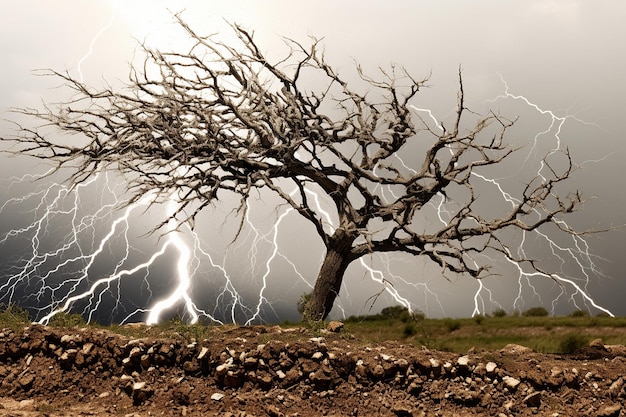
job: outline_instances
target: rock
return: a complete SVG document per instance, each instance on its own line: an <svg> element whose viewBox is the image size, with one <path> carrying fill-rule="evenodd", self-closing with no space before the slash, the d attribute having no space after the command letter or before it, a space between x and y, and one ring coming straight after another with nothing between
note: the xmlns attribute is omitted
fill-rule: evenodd
<svg viewBox="0 0 626 417"><path fill-rule="evenodd" d="M414 415L413 414L412 410L407 407L403 405L395 405L392 409L392 411L396 416L401 417L411 417Z"/></svg>
<svg viewBox="0 0 626 417"><path fill-rule="evenodd" d="M497 368L497 364L493 362L489 362L485 365L485 369L488 374L490 374L494 372Z"/></svg>
<svg viewBox="0 0 626 417"><path fill-rule="evenodd" d="M593 340L589 343L589 347L603 350L607 350L602 339L600 338L598 338Z"/></svg>
<svg viewBox="0 0 626 417"><path fill-rule="evenodd" d="M470 361L468 356L466 355L459 357L457 361L457 365L461 367L468 367Z"/></svg>
<svg viewBox="0 0 626 417"><path fill-rule="evenodd" d="M198 360L202 360L207 354L209 351L210 350L206 347L202 347L200 353L199 353L197 358Z"/></svg>
<svg viewBox="0 0 626 417"><path fill-rule="evenodd" d="M444 394L444 398L448 398L459 404L467 406L473 406L477 404L481 400L481 396L480 392L464 389L458 388Z"/></svg>
<svg viewBox="0 0 626 417"><path fill-rule="evenodd" d="M608 391L610 395L614 397L619 395L624 385L624 381L622 377L619 377L618 379L613 382L610 386Z"/></svg>
<svg viewBox="0 0 626 417"><path fill-rule="evenodd" d="M147 354L143 354L140 359L140 363L142 367L146 368L146 369L150 367L151 363L151 356Z"/></svg>
<svg viewBox="0 0 626 417"><path fill-rule="evenodd" d="M25 408L33 406L35 403L36 402L32 399L24 399L26 400L21 400L19 403L19 408Z"/></svg>
<svg viewBox="0 0 626 417"><path fill-rule="evenodd" d="M141 405L153 395L154 391L147 383L142 381L143 382L137 382L133 384L132 389L132 397L134 405Z"/></svg>
<svg viewBox="0 0 626 417"><path fill-rule="evenodd" d="M622 406L618 404L614 404L616 405L608 405L603 407L599 409L597 413L597 417L617 417L619 416L621 412Z"/></svg>
<svg viewBox="0 0 626 417"><path fill-rule="evenodd" d="M326 325L326 330L337 333L343 330L344 326L344 323L339 321L331 321Z"/></svg>
<svg viewBox="0 0 626 417"><path fill-rule="evenodd" d="M132 348L129 354L130 359L131 358L135 358L141 356L142 354L143 353L141 348L137 346L136 346Z"/></svg>
<svg viewBox="0 0 626 417"><path fill-rule="evenodd" d="M224 376L223 381L222 380L224 387L229 388L236 388L240 386L243 382L242 376L241 372L234 372L229 370Z"/></svg>
<svg viewBox="0 0 626 417"><path fill-rule="evenodd" d="M542 396L541 392L533 392L525 397L522 402L527 405L529 407L533 407L538 408L541 404Z"/></svg>
<svg viewBox="0 0 626 417"><path fill-rule="evenodd" d="M34 381L34 376L31 374L27 374L22 376L17 381L21 388L25 390L29 390L32 386Z"/></svg>
<svg viewBox="0 0 626 417"><path fill-rule="evenodd" d="M385 371L382 365L378 364L376 364L371 370L371 374L374 378L378 379L382 379L385 375Z"/></svg>
<svg viewBox="0 0 626 417"><path fill-rule="evenodd" d="M210 398L214 401L219 401L223 399L224 395L225 394L219 393L213 393Z"/></svg>
<svg viewBox="0 0 626 417"><path fill-rule="evenodd" d="M63 367L69 367L73 364L77 354L77 349L67 349L61 354L59 358L60 362Z"/></svg>
<svg viewBox="0 0 626 417"><path fill-rule="evenodd" d="M94 347L94 344L90 342L89 343L85 343L82 347L82 353L85 355L89 355L92 351Z"/></svg>
<svg viewBox="0 0 626 417"><path fill-rule="evenodd" d="M195 360L191 360L183 363L183 370L188 374L194 374L200 372L201 368L200 364Z"/></svg>
<svg viewBox="0 0 626 417"><path fill-rule="evenodd" d="M498 352L503 353L501 354L516 355L523 354L532 352L532 349L531 349L527 347L515 344L508 344Z"/></svg>
<svg viewBox="0 0 626 417"><path fill-rule="evenodd" d="M502 380L506 386L512 389L515 389L520 384L520 380L517 379L509 376L504 376L502 379Z"/></svg>
<svg viewBox="0 0 626 417"><path fill-rule="evenodd" d="M216 367L216 371L218 375L222 375L226 373L233 365L233 359L232 357L227 359L225 363L221 364Z"/></svg>

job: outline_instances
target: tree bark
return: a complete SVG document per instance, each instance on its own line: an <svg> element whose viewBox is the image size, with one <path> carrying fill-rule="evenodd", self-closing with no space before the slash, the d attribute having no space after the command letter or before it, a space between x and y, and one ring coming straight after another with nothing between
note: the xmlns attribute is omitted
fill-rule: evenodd
<svg viewBox="0 0 626 417"><path fill-rule="evenodd" d="M330 312L339 293L345 272L348 266L352 262L351 249L354 238L344 238L331 241L327 248L327 252L317 278L311 297L304 310L303 317L304 321L310 320L315 321L324 320Z"/></svg>

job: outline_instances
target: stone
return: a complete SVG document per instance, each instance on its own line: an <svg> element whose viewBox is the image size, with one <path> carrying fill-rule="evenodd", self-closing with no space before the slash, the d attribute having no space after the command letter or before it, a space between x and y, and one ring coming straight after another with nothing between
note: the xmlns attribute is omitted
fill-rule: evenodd
<svg viewBox="0 0 626 417"><path fill-rule="evenodd" d="M522 402L528 406L528 407L532 407L536 408L540 406L541 404L542 396L541 392L533 392L525 397Z"/></svg>
<svg viewBox="0 0 626 417"><path fill-rule="evenodd" d="M606 350L606 348L602 339L600 338L598 338L593 340L589 343L589 347L604 350Z"/></svg>
<svg viewBox="0 0 626 417"><path fill-rule="evenodd" d="M466 355L459 357L457 361L457 365L461 367L466 367L468 366L470 361L468 356Z"/></svg>
<svg viewBox="0 0 626 417"><path fill-rule="evenodd" d="M411 409L403 405L395 405L392 409L392 411L396 416L401 417L412 417L413 413Z"/></svg>
<svg viewBox="0 0 626 417"><path fill-rule="evenodd" d="M331 321L326 325L326 330L327 330L331 332L337 333L343 330L344 326L344 323L339 321Z"/></svg>
<svg viewBox="0 0 626 417"><path fill-rule="evenodd" d="M622 408L622 406L618 404L613 404L615 405L608 405L603 407L599 409L596 415L599 417L616 417L620 416Z"/></svg>
<svg viewBox="0 0 626 417"><path fill-rule="evenodd" d="M24 408L33 406L35 403L36 402L32 399L24 399L26 400L21 400L19 403L19 408Z"/></svg>
<svg viewBox="0 0 626 417"><path fill-rule="evenodd" d="M206 347L202 347L200 353L199 353L197 358L198 360L202 360L207 354L209 351L210 350Z"/></svg>
<svg viewBox="0 0 626 417"><path fill-rule="evenodd" d="M532 352L532 349L527 347L515 344L507 344L504 348L499 351L501 354L516 355L523 354Z"/></svg>
<svg viewBox="0 0 626 417"><path fill-rule="evenodd" d="M142 355L142 353L143 353L141 348L137 346L136 346L132 348L129 354L129 357L132 358L138 357Z"/></svg>
<svg viewBox="0 0 626 417"><path fill-rule="evenodd" d="M517 379L509 376L504 376L502 379L502 380L506 386L512 389L515 389L520 384L520 380Z"/></svg>
<svg viewBox="0 0 626 417"><path fill-rule="evenodd" d="M497 364L493 362L489 362L485 365L485 369L488 374L490 374L494 372L497 368Z"/></svg>
<svg viewBox="0 0 626 417"><path fill-rule="evenodd" d="M618 379L613 382L610 386L608 391L610 395L614 397L619 395L624 385L624 381L622 377L619 377Z"/></svg>
<svg viewBox="0 0 626 417"><path fill-rule="evenodd" d="M223 399L224 395L225 394L219 393L215 393L211 395L211 399L214 401L219 401Z"/></svg>
<svg viewBox="0 0 626 417"><path fill-rule="evenodd" d="M141 405L146 401L153 395L154 391L144 380L140 382L135 382L132 387L132 397L134 405Z"/></svg>
<svg viewBox="0 0 626 417"><path fill-rule="evenodd" d="M21 387L21 388L25 390L29 390L32 386L34 381L34 376L31 374L27 374L20 377L17 382Z"/></svg>
<svg viewBox="0 0 626 417"><path fill-rule="evenodd" d="M85 355L89 355L92 351L94 347L94 344L90 342L86 343L82 346L82 353Z"/></svg>

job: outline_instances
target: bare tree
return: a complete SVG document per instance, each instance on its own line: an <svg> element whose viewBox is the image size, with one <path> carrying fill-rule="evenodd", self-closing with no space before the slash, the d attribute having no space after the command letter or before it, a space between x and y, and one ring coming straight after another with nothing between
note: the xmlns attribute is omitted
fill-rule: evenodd
<svg viewBox="0 0 626 417"><path fill-rule="evenodd" d="M548 275L535 260L511 249L503 236L511 230L533 231L549 223L565 234L577 234L561 219L583 202L579 193L561 192L560 187L575 168L567 150L553 151L543 159L543 171L521 187L516 194L507 193L506 212L490 216L476 207L480 200L476 183L483 182L480 170L502 163L516 151L503 140L514 122L491 111L482 117L466 109L460 70L458 99L455 118L447 127L421 118L410 105L427 80L414 78L406 70L393 66L373 78L357 65L358 83L368 85L365 93L357 92L326 60L317 40L306 46L287 38L291 53L283 59L270 63L250 32L234 25L239 44L225 44L213 36L201 37L179 18L194 44L188 52L163 52L144 48L146 55L143 67L132 67L126 89L93 89L66 73L51 71L75 91L75 98L55 109L21 111L69 134L78 134L81 140L52 139L40 129L24 129L13 141L12 151L55 162L58 168L72 168L71 183L77 185L103 170L116 170L127 176L130 204L150 192L156 204L175 196L180 205L171 218L192 223L203 209L228 193L239 196L239 213L243 219L252 191L274 192L312 224L327 249L304 317L316 320L327 318L340 290L345 271L352 262L370 253L397 252L428 258L446 271L481 279L489 274L489 264L480 255L484 250ZM419 212L435 201L447 203L447 220L425 226ZM323 195L335 206L331 225L311 197L313 192ZM400 157L410 143L428 143L423 154ZM562 155L557 164L548 160L556 151ZM469 114L472 128L464 127Z"/></svg>

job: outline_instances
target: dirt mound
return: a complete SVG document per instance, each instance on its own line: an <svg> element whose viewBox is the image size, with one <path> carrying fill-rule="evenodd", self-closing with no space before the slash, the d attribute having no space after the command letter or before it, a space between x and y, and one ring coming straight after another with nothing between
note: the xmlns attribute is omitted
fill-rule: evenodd
<svg viewBox="0 0 626 417"><path fill-rule="evenodd" d="M622 346L604 346L599 341L571 356L544 355L518 345L510 345L497 352L471 352L465 355L434 351L393 343L369 346L341 334L329 333L317 336L304 329L281 329L277 327L238 327L215 332L210 338L200 341L189 341L182 338L149 338L133 339L96 328L63 330L33 324L22 331L0 330L0 416L63 416L112 414L127 416L161 415L174 416L315 416L324 415L347 416L516 416L525 415L568 416L620 416L626 413L621 404L626 398L623 376L626 372L626 349Z"/></svg>

